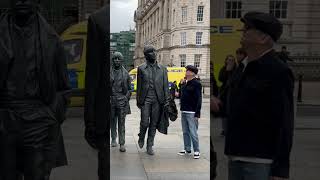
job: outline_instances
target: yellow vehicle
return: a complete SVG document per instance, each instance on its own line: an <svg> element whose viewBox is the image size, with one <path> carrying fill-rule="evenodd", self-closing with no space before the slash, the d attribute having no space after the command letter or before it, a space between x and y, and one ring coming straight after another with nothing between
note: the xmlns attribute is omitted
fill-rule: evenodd
<svg viewBox="0 0 320 180"><path fill-rule="evenodd" d="M69 79L71 86L73 90L73 96L71 99L71 106L83 106L84 102L84 92L86 57L86 51L87 29L87 22L81 22L70 27L62 33L61 38L62 38L64 47L67 52L68 60L68 71Z"/></svg>
<svg viewBox="0 0 320 180"><path fill-rule="evenodd" d="M215 75L215 78L217 78L220 70L224 64L224 63L226 56L230 54L235 56L236 52L237 49L241 46L240 43L241 36L242 32L238 30L241 29L243 24L240 20L241 19L211 19L211 53L211 61L214 66L213 65L214 70L213 71ZM219 87L222 83L217 79L217 80Z"/></svg>
<svg viewBox="0 0 320 180"><path fill-rule="evenodd" d="M168 67L167 70L168 70L168 74L169 88L170 88L173 82L176 81L176 85L178 85L181 79L184 79L186 71L187 70L183 67ZM131 90L132 88L134 92L136 92L137 84L137 68L130 70L129 74L132 80L131 86Z"/></svg>

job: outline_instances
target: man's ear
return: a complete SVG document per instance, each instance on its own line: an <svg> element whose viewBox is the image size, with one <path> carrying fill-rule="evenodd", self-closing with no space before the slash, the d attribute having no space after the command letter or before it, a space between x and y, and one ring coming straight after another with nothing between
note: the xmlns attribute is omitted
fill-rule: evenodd
<svg viewBox="0 0 320 180"><path fill-rule="evenodd" d="M259 44L268 44L271 40L272 42L272 39L269 35L265 34L263 34L260 39L259 42Z"/></svg>

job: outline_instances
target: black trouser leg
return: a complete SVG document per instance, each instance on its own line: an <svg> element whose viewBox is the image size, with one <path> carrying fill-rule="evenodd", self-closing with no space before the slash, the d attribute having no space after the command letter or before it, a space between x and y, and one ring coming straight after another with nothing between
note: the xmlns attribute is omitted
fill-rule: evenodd
<svg viewBox="0 0 320 180"><path fill-rule="evenodd" d="M109 162L108 162L110 158L109 157L108 159L109 155L106 149L101 149L100 151L99 149L98 156L98 172L99 180L109 180L109 178L110 178L108 173L109 169Z"/></svg>
<svg viewBox="0 0 320 180"><path fill-rule="evenodd" d="M125 122L126 112L124 108L119 108L118 115L118 129L119 139L119 143L120 145L124 145L125 143Z"/></svg>
<svg viewBox="0 0 320 180"><path fill-rule="evenodd" d="M24 158L24 180L45 180L46 172L47 169L45 165L45 157L44 153L42 149L26 149L23 154Z"/></svg>
<svg viewBox="0 0 320 180"><path fill-rule="evenodd" d="M111 106L111 118L110 122L111 136L112 140L116 140L117 136L117 125L118 117L119 117L117 112L118 110L116 109L119 109L115 106Z"/></svg>
<svg viewBox="0 0 320 180"><path fill-rule="evenodd" d="M17 170L17 135L15 134L0 134L0 180L17 180L20 174Z"/></svg>
<svg viewBox="0 0 320 180"><path fill-rule="evenodd" d="M143 105L141 109L141 113L140 130L139 137L144 140L146 132L149 126L149 121L151 110L151 108L152 104L150 102L146 101L144 105Z"/></svg>
<svg viewBox="0 0 320 180"><path fill-rule="evenodd" d="M160 112L160 105L158 101L154 101L156 102L153 102L151 108L150 121L148 133L147 147L152 147L154 144L154 140L156 132L156 130L159 118Z"/></svg>
<svg viewBox="0 0 320 180"><path fill-rule="evenodd" d="M105 135L97 135L98 137L97 138L98 156L98 172L99 180L108 180L110 179L109 175L110 169L110 162L109 164L110 159L109 146L108 138L105 137Z"/></svg>

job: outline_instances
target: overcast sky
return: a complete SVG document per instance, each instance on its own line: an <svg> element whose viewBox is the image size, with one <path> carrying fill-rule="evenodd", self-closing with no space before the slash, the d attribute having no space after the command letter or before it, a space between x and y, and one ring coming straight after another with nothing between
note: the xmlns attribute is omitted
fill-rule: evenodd
<svg viewBox="0 0 320 180"><path fill-rule="evenodd" d="M129 30L130 28L133 29L135 28L134 17L134 12L137 8L138 4L138 0L111 0L110 15L111 32L117 32Z"/></svg>

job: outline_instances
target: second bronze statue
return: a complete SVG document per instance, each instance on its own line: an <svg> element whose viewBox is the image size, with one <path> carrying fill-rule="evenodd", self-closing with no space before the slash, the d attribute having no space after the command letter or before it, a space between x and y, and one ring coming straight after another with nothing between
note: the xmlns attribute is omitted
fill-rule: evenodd
<svg viewBox="0 0 320 180"><path fill-rule="evenodd" d="M112 147L116 147L117 145L116 139L117 135L117 123L118 125L119 139L120 149L121 153L126 151L125 146L125 119L126 115L131 113L130 108L129 102L131 95L131 80L128 72L122 65L123 59L123 55L119 52L115 52L112 57L112 66L110 72L110 84L112 85L111 104L111 120L110 122L112 142L111 143Z"/></svg>

